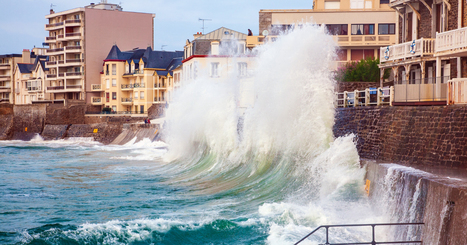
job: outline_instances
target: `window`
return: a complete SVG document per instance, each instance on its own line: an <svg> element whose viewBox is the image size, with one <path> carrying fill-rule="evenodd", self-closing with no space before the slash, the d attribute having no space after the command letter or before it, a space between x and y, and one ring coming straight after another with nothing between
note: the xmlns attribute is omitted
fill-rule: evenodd
<svg viewBox="0 0 467 245"><path fill-rule="evenodd" d="M327 26L326 24L327 31L328 29L329 34L334 35L348 35L348 25L346 24L328 24Z"/></svg>
<svg viewBox="0 0 467 245"><path fill-rule="evenodd" d="M106 64L106 68L105 75L109 75L109 66L110 65Z"/></svg>
<svg viewBox="0 0 467 245"><path fill-rule="evenodd" d="M353 9L363 9L364 7L364 0L350 0L350 8Z"/></svg>
<svg viewBox="0 0 467 245"><path fill-rule="evenodd" d="M106 79L106 88L109 89L110 88L110 84L109 79Z"/></svg>
<svg viewBox="0 0 467 245"><path fill-rule="evenodd" d="M109 94L107 91L106 96L106 102L109 102L110 101Z"/></svg>
<svg viewBox="0 0 467 245"><path fill-rule="evenodd" d="M390 1L388 0L380 0L380 4L389 4Z"/></svg>
<svg viewBox="0 0 467 245"><path fill-rule="evenodd" d="M116 64L112 64L112 75L116 75Z"/></svg>
<svg viewBox="0 0 467 245"><path fill-rule="evenodd" d="M197 61L195 61L193 67L193 79L197 79L197 76L199 64Z"/></svg>
<svg viewBox="0 0 467 245"><path fill-rule="evenodd" d="M271 25L271 31L270 35L279 35L288 31L293 29L293 25Z"/></svg>
<svg viewBox="0 0 467 245"><path fill-rule="evenodd" d="M395 24L379 24L378 27L378 34L380 35L391 34L395 34Z"/></svg>
<svg viewBox="0 0 467 245"><path fill-rule="evenodd" d="M116 112L117 111L117 107L115 106L116 105L112 106L112 112Z"/></svg>
<svg viewBox="0 0 467 245"><path fill-rule="evenodd" d="M138 92L134 92L134 98L135 100L138 99Z"/></svg>
<svg viewBox="0 0 467 245"><path fill-rule="evenodd" d="M78 14L74 15L74 19L77 20L81 19L80 18L80 16L81 15Z"/></svg>
<svg viewBox="0 0 467 245"><path fill-rule="evenodd" d="M218 62L214 62L212 63L211 64L211 77L216 77L220 76L218 74L218 67L219 63Z"/></svg>
<svg viewBox="0 0 467 245"><path fill-rule="evenodd" d="M239 45L238 43L238 53L240 54L244 54L245 52L245 44L244 43L240 43Z"/></svg>
<svg viewBox="0 0 467 245"><path fill-rule="evenodd" d="M117 85L116 79L112 79L112 87L116 87Z"/></svg>
<svg viewBox="0 0 467 245"><path fill-rule="evenodd" d="M239 62L238 65L238 75L242 77L247 75L247 63L243 62Z"/></svg>
<svg viewBox="0 0 467 245"><path fill-rule="evenodd" d="M351 34L354 35L374 35L374 24L352 24L351 29Z"/></svg>
<svg viewBox="0 0 467 245"><path fill-rule="evenodd" d="M112 100L116 100L117 98L117 93L116 92L112 92Z"/></svg>
<svg viewBox="0 0 467 245"><path fill-rule="evenodd" d="M130 67L128 63L126 63L126 65L125 69L126 73L131 73Z"/></svg>
<svg viewBox="0 0 467 245"><path fill-rule="evenodd" d="M142 90L140 93L140 99L144 99L144 93Z"/></svg>
<svg viewBox="0 0 467 245"><path fill-rule="evenodd" d="M340 9L340 1L325 1L324 6L325 9Z"/></svg>

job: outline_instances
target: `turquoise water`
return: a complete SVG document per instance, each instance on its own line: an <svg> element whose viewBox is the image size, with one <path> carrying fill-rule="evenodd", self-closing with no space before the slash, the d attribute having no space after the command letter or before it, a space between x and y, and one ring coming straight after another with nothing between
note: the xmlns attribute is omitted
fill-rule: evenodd
<svg viewBox="0 0 467 245"><path fill-rule="evenodd" d="M239 79L234 72L237 64L220 65L219 72L228 71L231 76L221 81L199 75L198 79L184 85L177 92L166 114L167 127L163 132L163 142L133 141L123 146L111 145L106 146L84 139L73 139L44 142L39 137L30 142L12 141L0 141L0 243L5 244L275 244L293 244L319 225L350 223L371 223L378 221L364 193L364 169L359 169L359 158L352 135L335 139L332 134L334 119L334 84L329 67L335 53L335 45L320 27L305 26L259 48L256 58L257 63L248 65L248 79ZM331 242L368 241L369 232L340 230ZM320 233L302 244L316 244L323 241L324 234ZM239 128L239 115L243 124Z"/></svg>

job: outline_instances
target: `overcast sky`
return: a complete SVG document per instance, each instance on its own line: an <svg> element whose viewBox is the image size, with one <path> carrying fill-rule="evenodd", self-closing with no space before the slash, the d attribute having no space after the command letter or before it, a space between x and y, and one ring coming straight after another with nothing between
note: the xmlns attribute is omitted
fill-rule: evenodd
<svg viewBox="0 0 467 245"><path fill-rule="evenodd" d="M202 31L202 23L198 18L211 19L211 21L205 21L205 34L223 26L246 34L248 29L253 30L254 35L258 35L259 9L312 9L312 0L237 0L233 1L217 0L197 0L193 1L181 0L108 0L109 3L120 3L124 11L151 13L156 14L154 36L156 50L160 50L162 45L166 45L163 50L183 50L186 39L192 40L194 33ZM44 30L46 22L45 15L49 14L50 5L54 4L54 11L58 12L88 5L92 2L97 3L101 0L0 0L0 54L21 53L22 49L30 49L35 46L41 47L48 33Z"/></svg>

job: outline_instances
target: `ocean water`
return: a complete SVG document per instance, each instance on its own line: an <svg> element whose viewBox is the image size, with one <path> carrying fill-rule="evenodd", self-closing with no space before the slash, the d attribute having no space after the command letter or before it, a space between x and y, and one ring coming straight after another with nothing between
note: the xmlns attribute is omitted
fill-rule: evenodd
<svg viewBox="0 0 467 245"><path fill-rule="evenodd" d="M44 141L38 136L29 142L15 141L0 141L0 244L293 244L318 226L328 224L371 223L385 220L377 206L373 208L364 192L364 169L359 168L359 158L352 135L335 139L332 133L334 118L334 83L329 67L335 55L335 43L319 26L305 25L254 51L258 54L257 62L249 72L249 84L242 83L233 72L228 78L221 81L202 76L184 85L167 111L167 122L162 141L152 142L147 139L122 145L103 145L88 139L75 138L55 141ZM340 229L334 231L331 242L369 241L370 229ZM240 112L237 107L245 86L254 91L254 102ZM320 232L302 244L316 244L323 242L324 234Z"/></svg>

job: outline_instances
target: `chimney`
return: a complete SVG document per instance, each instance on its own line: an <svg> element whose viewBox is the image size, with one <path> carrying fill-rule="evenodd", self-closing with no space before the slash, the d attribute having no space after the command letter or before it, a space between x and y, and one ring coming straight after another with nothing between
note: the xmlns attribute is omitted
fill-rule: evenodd
<svg viewBox="0 0 467 245"><path fill-rule="evenodd" d="M194 39L196 39L201 36L202 36L202 32L198 32L192 36L194 36Z"/></svg>
<svg viewBox="0 0 467 245"><path fill-rule="evenodd" d="M22 63L31 63L31 57L30 57L31 55L29 51L29 49L23 49L22 56Z"/></svg>

